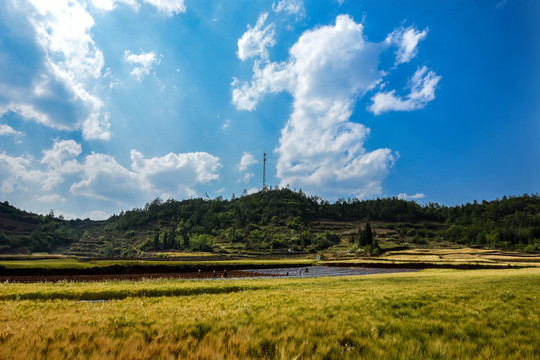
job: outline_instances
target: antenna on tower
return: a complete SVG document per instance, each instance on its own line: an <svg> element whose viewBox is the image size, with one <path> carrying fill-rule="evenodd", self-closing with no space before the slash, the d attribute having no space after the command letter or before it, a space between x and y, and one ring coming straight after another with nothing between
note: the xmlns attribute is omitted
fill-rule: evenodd
<svg viewBox="0 0 540 360"><path fill-rule="evenodd" d="M263 186L262 190L266 190L266 157L267 154L265 152L263 155Z"/></svg>

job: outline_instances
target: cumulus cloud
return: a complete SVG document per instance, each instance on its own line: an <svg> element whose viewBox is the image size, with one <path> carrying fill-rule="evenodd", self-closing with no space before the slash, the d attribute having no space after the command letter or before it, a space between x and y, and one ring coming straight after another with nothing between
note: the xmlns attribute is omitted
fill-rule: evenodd
<svg viewBox="0 0 540 360"><path fill-rule="evenodd" d="M55 140L51 148L44 150L42 158L38 160L28 156L13 156L0 152L0 197L5 199L8 194L24 194L24 199L33 199L42 203L47 202L63 201L69 196L81 196L101 200L124 207L135 207L157 196L165 198L197 196L195 186L219 180L220 159L205 152L175 154L171 153L161 157L146 158L136 150L131 150L131 169L122 165L111 155L93 152L80 160L82 146L73 140ZM65 183L69 188L69 193L63 191Z"/></svg>
<svg viewBox="0 0 540 360"><path fill-rule="evenodd" d="M5 153L0 153L0 193L2 197L15 191L26 192L31 192L35 187L40 185L46 178L46 173L40 170L34 169L32 165L32 158L21 156L17 157L9 155Z"/></svg>
<svg viewBox="0 0 540 360"><path fill-rule="evenodd" d="M258 163L258 162L251 153L245 152L244 152L239 163L236 165L236 169L240 174L241 172L241 179L238 181L242 181L246 183L250 181L251 179L255 174L247 170L253 165Z"/></svg>
<svg viewBox="0 0 540 360"><path fill-rule="evenodd" d="M17 157L11 156L5 153L0 154L0 191L0 195L4 195L12 193L16 191L23 192L37 196L42 196L44 192L48 192L56 186L64 181L67 174L75 174L81 171L80 165L76 159L81 154L81 146L72 140L58 141L57 139L51 149L43 151L43 157L39 162L28 156L21 156Z"/></svg>
<svg viewBox="0 0 540 360"><path fill-rule="evenodd" d="M170 153L162 157L157 157L146 159L139 151L131 150L131 167L139 176L141 180L143 188L159 195L164 198L183 196L195 196L196 192L193 187L197 184L202 184L219 179L218 171L221 166L219 162L219 158L204 152L185 153L179 154Z"/></svg>
<svg viewBox="0 0 540 360"><path fill-rule="evenodd" d="M294 71L291 71L290 65L285 63L266 63L256 60L254 64L254 74L251 83L241 83L236 79L230 84L233 86L232 97L232 101L237 109L251 111L255 110L257 104L266 93L275 93L286 90L292 89L296 80Z"/></svg>
<svg viewBox="0 0 540 360"><path fill-rule="evenodd" d="M6 34L0 47L16 44L25 48L26 58L21 60L7 56L8 69L17 69L17 77L2 73L3 83L0 87L0 111L12 111L26 119L35 121L52 128L63 130L75 130L82 129L84 138L108 140L110 136L108 116L102 99L92 91L93 85L100 79L104 61L102 52L98 49L92 37L91 29L94 25L94 20L87 11L84 3L66 0L52 1L30 0L26 1L13 1L2 8L4 14L5 25L13 31Z"/></svg>
<svg viewBox="0 0 540 360"><path fill-rule="evenodd" d="M236 166L237 171L242 172L246 171L250 166L258 163L258 162L251 153L245 152L244 152L240 161Z"/></svg>
<svg viewBox="0 0 540 360"><path fill-rule="evenodd" d="M273 11L277 13L283 13L289 15L294 15L298 21L306 16L304 4L302 0L280 0L277 5L273 2L272 7Z"/></svg>
<svg viewBox="0 0 540 360"><path fill-rule="evenodd" d="M268 16L268 12L260 15L256 24L253 28L248 24L248 29L238 41L238 50L237 55L239 59L243 61L253 57L259 57L263 59L268 59L268 48L275 45L275 39L274 41L275 32L273 23L265 27L264 26Z"/></svg>
<svg viewBox="0 0 540 360"><path fill-rule="evenodd" d="M83 171L83 180L73 184L70 188L70 192L75 195L84 196L105 200L113 201L122 205L130 205L131 201L143 200L144 196L141 192L141 185L138 175L134 172L129 170L118 164L115 158L109 155L93 153L87 157L82 165Z"/></svg>
<svg viewBox="0 0 540 360"><path fill-rule="evenodd" d="M313 193L323 193L327 196L336 196L343 193L353 193L360 197L381 193L381 183L398 156L389 149L379 149L369 152L362 146L369 131L365 126L350 121L355 99L371 90L381 81L383 73L378 70L379 56L384 47L364 40L363 25L356 23L347 15L337 16L335 26L324 26L304 33L290 50L290 59L283 63L255 63L253 79L250 83L234 82L233 87L233 102L238 109L253 110L258 102L267 92L289 91L294 97L293 111L286 125L282 130L279 145L275 150L278 155L277 172L281 185L293 184Z"/></svg>
<svg viewBox="0 0 540 360"><path fill-rule="evenodd" d="M390 111L410 111L419 109L424 107L435 98L435 92L437 85L441 78L432 71L428 71L425 66L417 70L409 82L410 93L403 98L397 95L395 89L388 92L379 92L371 98L372 102L368 109L376 115Z"/></svg>
<svg viewBox="0 0 540 360"><path fill-rule="evenodd" d="M399 198L397 199L412 200L416 200L425 198L425 194L421 193L416 193L418 194L411 195L404 193L400 193L397 197Z"/></svg>
<svg viewBox="0 0 540 360"><path fill-rule="evenodd" d="M134 206L157 196L165 198L174 197L182 197L197 196L194 186L219 179L219 158L203 152L178 154L170 153L164 156L145 159L143 154L133 149L130 154L131 158L131 169L126 168L118 163L115 158L109 155L93 153L87 157L82 165L83 171L83 179L70 187L71 194L96 198L111 201L123 206Z"/></svg>
<svg viewBox="0 0 540 360"><path fill-rule="evenodd" d="M43 157L40 162L46 166L46 176L41 185L45 189L51 189L55 186L64 182L66 175L77 173L81 171L81 166L76 158L82 153L81 145L72 140L64 140L60 141L56 140L52 149L43 151Z"/></svg>
<svg viewBox="0 0 540 360"><path fill-rule="evenodd" d="M134 67L130 74L133 76L140 82L142 81L144 77L148 75L154 66L158 66L161 61L154 52L150 52L138 54L133 54L127 49L124 54L124 61L133 65Z"/></svg>
<svg viewBox="0 0 540 360"><path fill-rule="evenodd" d="M0 136L19 136L23 135L23 133L15 130L13 128L6 124L0 124Z"/></svg>
<svg viewBox="0 0 540 360"><path fill-rule="evenodd" d="M412 59L417 55L417 47L419 42L424 39L427 35L428 30L426 29L420 32L411 26L405 29L401 28L396 30L387 36L386 42L390 44L394 44L398 46L398 49L396 51L396 60L395 64L397 65L408 62Z"/></svg>
<svg viewBox="0 0 540 360"><path fill-rule="evenodd" d="M43 151L43 157L40 163L46 164L50 167L58 168L63 165L66 160L75 158L81 154L82 150L81 145L73 140L64 140L60 141L55 141L52 149Z"/></svg>

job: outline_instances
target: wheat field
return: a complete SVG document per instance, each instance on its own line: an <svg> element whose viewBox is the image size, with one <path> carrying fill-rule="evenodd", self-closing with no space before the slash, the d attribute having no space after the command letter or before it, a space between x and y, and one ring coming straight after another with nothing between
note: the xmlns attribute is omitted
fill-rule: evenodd
<svg viewBox="0 0 540 360"><path fill-rule="evenodd" d="M540 268L527 269L458 271L454 270L426 270L422 272L349 277L304 279L156 280L90 283L76 283L0 284L0 359L60 358L91 359L407 359L415 358L436 359L531 359L540 357Z"/></svg>

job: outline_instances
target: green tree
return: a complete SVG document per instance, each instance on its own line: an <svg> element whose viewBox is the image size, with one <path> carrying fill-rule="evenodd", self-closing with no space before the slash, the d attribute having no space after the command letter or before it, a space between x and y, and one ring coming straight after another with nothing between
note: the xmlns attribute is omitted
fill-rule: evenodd
<svg viewBox="0 0 540 360"><path fill-rule="evenodd" d="M158 250L160 249L160 245L159 232L156 232L154 238L154 247L157 251Z"/></svg>
<svg viewBox="0 0 540 360"><path fill-rule="evenodd" d="M369 222L367 222L363 231L360 227L359 232L359 242L360 246L364 246L371 245L373 242L373 233Z"/></svg>

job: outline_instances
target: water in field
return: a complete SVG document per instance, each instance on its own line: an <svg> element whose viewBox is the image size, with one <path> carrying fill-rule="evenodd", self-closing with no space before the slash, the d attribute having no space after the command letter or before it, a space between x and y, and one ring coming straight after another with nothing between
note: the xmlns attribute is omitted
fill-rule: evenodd
<svg viewBox="0 0 540 360"><path fill-rule="evenodd" d="M248 273L253 273L254 277L259 276L267 276L312 277L343 276L356 275L364 275L379 274L403 272L414 272L419 270L417 269L378 268L356 267L338 267L316 266L309 266L300 268L296 267L286 268L260 269L253 269L241 270Z"/></svg>

